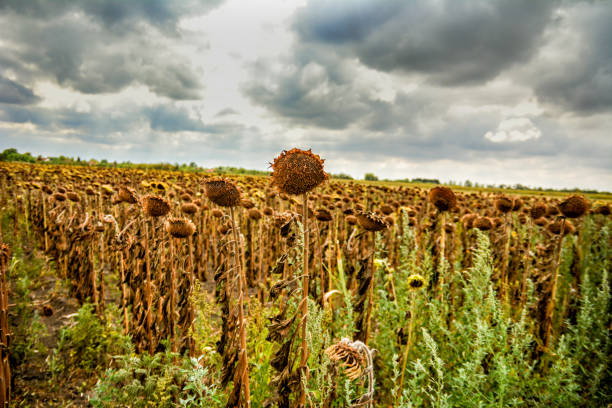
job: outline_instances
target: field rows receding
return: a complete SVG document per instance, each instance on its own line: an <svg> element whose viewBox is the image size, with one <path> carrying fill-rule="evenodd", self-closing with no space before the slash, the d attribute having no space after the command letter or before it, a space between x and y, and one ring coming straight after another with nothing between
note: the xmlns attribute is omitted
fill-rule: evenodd
<svg viewBox="0 0 612 408"><path fill-rule="evenodd" d="M223 178L195 173L0 163L1 241L6 243L0 268L8 286L7 316L11 335L9 347L0 350L9 360L13 375L13 406L312 407L592 407L610 404L611 311L609 274L612 258L609 196L474 190L416 185L327 180L317 155L293 150L276 158L273 177L234 176Z"/></svg>

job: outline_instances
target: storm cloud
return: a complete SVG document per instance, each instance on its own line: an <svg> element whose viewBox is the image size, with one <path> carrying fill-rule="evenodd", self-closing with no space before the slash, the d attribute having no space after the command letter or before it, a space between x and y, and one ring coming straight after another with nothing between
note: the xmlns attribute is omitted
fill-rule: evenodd
<svg viewBox="0 0 612 408"><path fill-rule="evenodd" d="M612 189L612 142L609 125L612 121L612 2L555 0L391 1L365 0L301 0L245 2L241 0L31 0L0 0L0 143L41 154L68 154L113 160L195 162L205 166L224 165L264 169L280 150L296 147L312 149L325 158L328 171L362 177L366 171L388 178L424 177L494 183Z"/></svg>
<svg viewBox="0 0 612 408"><path fill-rule="evenodd" d="M528 60L537 48L541 35L549 21L555 2L549 1L513 0L480 0L465 2L450 0L435 2L424 0L397 2L382 2L360 0L348 2L314 1L298 13L295 24L296 31L303 41L312 42L333 47L341 53L356 57L365 65L378 70L425 73L432 81L445 85L452 85L468 83L481 83L496 76L509 66Z"/></svg>
<svg viewBox="0 0 612 408"><path fill-rule="evenodd" d="M32 90L22 85L7 78L0 76L0 103L15 104L31 104L37 102L40 98L34 94Z"/></svg>
<svg viewBox="0 0 612 408"><path fill-rule="evenodd" d="M156 94L177 100L199 100L203 80L188 59L180 56L173 51L173 43L181 38L176 24L184 13L204 12L217 5L219 1L202 1L176 2L139 0L125 2L96 0L92 1L47 1L41 0L29 2L5 0L0 2L2 33L6 45L0 47L6 64L4 70L25 81L31 82L41 79L53 80L59 84L87 94L96 94L117 92L133 84L142 84Z"/></svg>

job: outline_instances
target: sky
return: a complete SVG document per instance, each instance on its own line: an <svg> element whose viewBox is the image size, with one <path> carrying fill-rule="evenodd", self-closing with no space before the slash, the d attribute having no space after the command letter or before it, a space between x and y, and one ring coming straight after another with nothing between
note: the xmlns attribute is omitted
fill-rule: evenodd
<svg viewBox="0 0 612 408"><path fill-rule="evenodd" d="M560 188L612 189L612 1L544 0L274 0L0 0L0 149L11 147L34 154L142 162L196 163L204 167L233 166L264 170L283 149L310 148L325 159L326 171L362 178L367 171L389 179L418 178Z"/></svg>

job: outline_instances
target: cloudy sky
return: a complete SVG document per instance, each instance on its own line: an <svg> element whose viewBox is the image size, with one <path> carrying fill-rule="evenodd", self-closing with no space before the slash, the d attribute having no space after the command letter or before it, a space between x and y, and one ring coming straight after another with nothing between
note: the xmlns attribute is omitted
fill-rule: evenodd
<svg viewBox="0 0 612 408"><path fill-rule="evenodd" d="M368 171L382 178L430 178L553 187L581 187L612 191L612 1L453 0L264 0L0 0L0 146L41 154L140 162L195 162L203 166L231 165L265 170L278 152L294 147L311 148L325 159L327 171L361 177Z"/></svg>

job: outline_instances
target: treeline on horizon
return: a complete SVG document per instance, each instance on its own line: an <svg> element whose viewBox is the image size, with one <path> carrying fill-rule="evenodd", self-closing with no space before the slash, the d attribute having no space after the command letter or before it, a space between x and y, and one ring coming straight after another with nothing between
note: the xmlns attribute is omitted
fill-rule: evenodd
<svg viewBox="0 0 612 408"><path fill-rule="evenodd" d="M269 176L271 172L230 166L219 166L212 168L206 168L199 166L194 162L188 164L170 163L133 163L129 161L120 162L103 159L99 161L95 159L83 160L79 157L75 158L61 155L56 157L33 156L30 152L20 153L14 148L7 148L0 155L0 162L20 162L44 164L115 168L126 168L192 172L206 172L215 174ZM555 189L525 186L521 184L508 185L502 184L497 185L491 184L483 184L467 180L462 183L453 181L442 183L437 179L422 178L388 179L380 179L372 173L365 173L364 180L402 183L443 184L454 186L481 188L493 188L515 190L538 191L577 192L596 194L610 192L591 189L587 190L576 188ZM342 173L329 175L332 179L349 180L355 180L352 176Z"/></svg>

